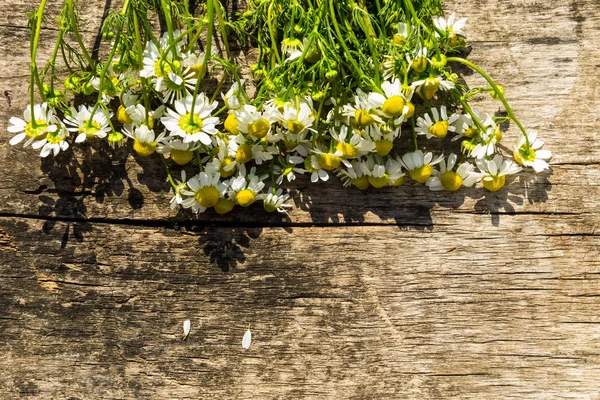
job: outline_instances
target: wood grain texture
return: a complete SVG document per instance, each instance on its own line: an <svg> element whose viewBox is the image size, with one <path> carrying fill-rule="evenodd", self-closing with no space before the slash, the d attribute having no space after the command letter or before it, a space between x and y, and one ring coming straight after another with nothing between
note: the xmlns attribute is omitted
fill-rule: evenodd
<svg viewBox="0 0 600 400"><path fill-rule="evenodd" d="M159 165L148 160L90 149L91 160L68 168L66 159L41 161L33 151L8 146L7 120L26 105L28 55L25 11L32 3L21 0L5 0L0 20L0 268L0 398L65 399L231 399L262 398L359 399L438 398L497 399L600 399L600 260L599 251L600 155L597 138L600 127L600 4L595 0L542 1L534 0L448 1L447 10L469 18L467 33L473 48L469 56L505 86L508 98L525 125L539 130L554 154L551 174L536 176L524 174L497 194L468 189L453 195L437 195L420 186L364 192L343 188L337 183L315 186L301 179L293 187L295 207L288 217L262 213L259 206L221 218L208 213L189 223L187 215L168 213L169 192ZM92 44L105 2L81 3L88 22L86 40ZM44 29L39 57L48 56L55 30ZM249 323L254 334L253 347L244 352L240 341ZM482 96L477 107L493 113L500 104ZM189 340L181 341L183 320L193 321ZM508 148L514 143L515 129L511 126L505 135ZM464 76L469 85L482 83L476 75Z"/></svg>

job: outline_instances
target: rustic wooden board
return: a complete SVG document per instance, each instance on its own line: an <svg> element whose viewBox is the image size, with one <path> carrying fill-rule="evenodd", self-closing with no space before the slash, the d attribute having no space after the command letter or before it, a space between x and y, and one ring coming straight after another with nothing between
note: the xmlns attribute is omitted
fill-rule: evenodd
<svg viewBox="0 0 600 400"><path fill-rule="evenodd" d="M523 398L600 399L600 263L599 251L600 153L596 139L600 128L600 4L595 0L548 2L533 0L458 0L446 8L471 19L466 31L473 47L470 57L503 83L511 103L525 124L541 131L554 155L551 175L524 175L496 195L473 189L442 197L416 185L367 193L343 188L337 183L315 186L302 179L293 186L295 207L288 217L261 214L258 207L220 219L209 213L188 224L186 215L168 212L169 192L154 162L119 154L94 153L93 160L71 168L40 159L31 151L8 146L7 119L27 105L26 11L32 3L22 0L4 0L0 23L0 251L0 398L78 399L187 398L470 398L474 399ZM85 38L92 44L105 2L88 2L81 4L90 24ZM241 337L250 323L255 340L249 351L242 350ZM40 58L48 55L54 30L44 31ZM192 319L192 333L188 341L181 341L182 321ZM499 104L483 97L477 106L492 113ZM516 131L511 127L505 136L509 148ZM468 84L481 82L476 76L467 75Z"/></svg>

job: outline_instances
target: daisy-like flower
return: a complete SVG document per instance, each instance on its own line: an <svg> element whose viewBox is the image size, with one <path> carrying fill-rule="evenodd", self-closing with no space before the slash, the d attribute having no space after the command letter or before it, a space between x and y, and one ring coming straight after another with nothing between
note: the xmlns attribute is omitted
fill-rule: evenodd
<svg viewBox="0 0 600 400"><path fill-rule="evenodd" d="M227 189L227 186L222 182L220 182L220 174L218 173L213 174L207 171L203 171L190 179L187 183L187 187L180 190L181 195L184 197L181 204L185 208L191 208L193 213L203 213L207 209L216 205Z"/></svg>
<svg viewBox="0 0 600 400"><path fill-rule="evenodd" d="M133 126L123 128L123 133L134 141L133 148L138 155L145 157L149 156L155 152L158 144L165 138L165 132L161 133L157 138L155 132L146 125L140 125L139 127Z"/></svg>
<svg viewBox="0 0 600 400"><path fill-rule="evenodd" d="M202 52L198 55L192 52L183 55L183 60L182 65L184 69L188 69L192 74L192 78L198 78L206 58L206 53Z"/></svg>
<svg viewBox="0 0 600 400"><path fill-rule="evenodd" d="M471 115L467 114L460 114L453 124L455 130L453 131L457 134L452 139L453 142L462 138L472 139L477 133L477 129ZM472 112L478 117L480 116L476 109Z"/></svg>
<svg viewBox="0 0 600 400"><path fill-rule="evenodd" d="M386 81L382 83L381 88L384 94L376 93L374 92L369 95L371 101L381 109L383 115L387 118L394 118L394 125L401 125L404 120L404 116L408 113L409 108L406 104L407 102L402 91L402 84L399 79L395 79L392 81Z"/></svg>
<svg viewBox="0 0 600 400"><path fill-rule="evenodd" d="M511 160L505 160L501 155L497 154L492 160L482 159L478 159L476 162L477 166L481 172L482 176L482 183L484 187L491 192L495 192L501 189L506 184L506 176L518 173L522 170L518 165Z"/></svg>
<svg viewBox="0 0 600 400"><path fill-rule="evenodd" d="M427 54L428 56L428 48L420 44L416 48L413 54L406 53L406 57L409 67L420 73L424 72L427 67L428 63Z"/></svg>
<svg viewBox="0 0 600 400"><path fill-rule="evenodd" d="M368 177L363 171L362 162L358 160L353 160L350 164L350 166L346 166L346 168L341 168L338 173L338 177L342 180L344 186L347 187L352 185L361 190L365 190L370 186L369 182Z"/></svg>
<svg viewBox="0 0 600 400"><path fill-rule="evenodd" d="M378 155L383 157L389 154L393 147L394 140L400 136L401 131L400 127L391 128L385 125L373 125L365 130L365 138L368 138L374 145L373 151Z"/></svg>
<svg viewBox="0 0 600 400"><path fill-rule="evenodd" d="M261 139L267 137L272 129L272 124L276 122L277 120L276 114L272 108L265 108L262 112L257 110L256 106L249 105L245 105L238 111L236 111L236 115L238 122L238 127L239 131L250 136L255 139Z"/></svg>
<svg viewBox="0 0 600 400"><path fill-rule="evenodd" d="M393 39L394 44L401 46L402 46L407 42L409 35L409 28L408 24L401 22L399 23L398 24L398 29L396 34L394 34Z"/></svg>
<svg viewBox="0 0 600 400"><path fill-rule="evenodd" d="M280 158L281 166L277 165L274 168L274 174L279 175L276 182L279 186L283 182L284 178L289 182L296 180L296 173L303 174L307 171L303 169L296 166L304 164L304 159L300 156L287 154L285 161Z"/></svg>
<svg viewBox="0 0 600 400"><path fill-rule="evenodd" d="M230 196L235 199L236 203L243 207L248 207L257 200L262 199L266 196L260 193L265 185L263 181L268 175L257 176L254 166L247 175L241 174L232 180L229 188Z"/></svg>
<svg viewBox="0 0 600 400"><path fill-rule="evenodd" d="M69 132L77 133L78 135L75 140L76 144L95 137L101 138L105 138L111 130L108 119L112 116L110 112L107 119L107 117L104 111L99 108L91 115L91 109L81 104L78 111L73 107L71 107L71 116L65 116L65 123Z"/></svg>
<svg viewBox="0 0 600 400"><path fill-rule="evenodd" d="M186 178L186 174L185 170L181 170L181 180L174 179L176 184L177 185L173 188L174 192L174 196L170 199L170 208L173 209L177 206L182 204L183 200L181 193L182 190L188 189Z"/></svg>
<svg viewBox="0 0 600 400"><path fill-rule="evenodd" d="M289 194L283 194L283 190L280 188L276 191L273 189L269 189L268 193L263 201L263 206L266 212L272 212L277 211L281 213L287 213L288 209L292 207L292 204L284 203L290 198Z"/></svg>
<svg viewBox="0 0 600 400"><path fill-rule="evenodd" d="M157 144L156 151L160 154L169 154L171 159L178 165L185 165L191 161L194 155L194 151L200 147L200 143L185 143L181 139L173 138L169 141L156 139Z"/></svg>
<svg viewBox="0 0 600 400"><path fill-rule="evenodd" d="M495 153L496 145L502 138L502 133L494 121L492 117L486 114L483 119L482 124L486 129L485 132L480 132L477 138L475 138L477 144L470 150L470 156L478 159L482 159L485 157L490 157Z"/></svg>
<svg viewBox="0 0 600 400"><path fill-rule="evenodd" d="M305 170L311 174L311 182L316 183L320 180L324 182L328 181L329 175L326 170L322 167L316 154L312 154L304 160L304 164ZM338 162L335 168L339 167L340 161L339 157L337 157ZM335 164L335 160L331 162Z"/></svg>
<svg viewBox="0 0 600 400"><path fill-rule="evenodd" d="M362 129L377 123L383 123L383 121L377 113L378 103L374 102L368 95L360 89L357 89L353 104L346 104L343 108L343 114L352 118L353 125Z"/></svg>
<svg viewBox="0 0 600 400"><path fill-rule="evenodd" d="M421 183L425 183L430 177L433 171L433 166L441 162L443 158L443 154L434 159L433 157L433 153L429 152L425 154L420 150L403 155L401 159L402 164L409 172L410 177L415 181Z"/></svg>
<svg viewBox="0 0 600 400"><path fill-rule="evenodd" d="M199 142L208 146L212 143L210 135L216 135L218 131L215 126L220 122L218 117L211 117L210 115L219 104L215 101L212 104L204 93L200 93L196 98L193 111L192 109L193 97L189 96L180 101L178 100L174 101L175 110L171 109L167 109L167 115L160 119L172 136L178 136L182 137L184 143Z"/></svg>
<svg viewBox="0 0 600 400"><path fill-rule="evenodd" d="M23 114L24 118L11 117L9 121L12 125L7 128L8 132L17 134L8 142L12 145L20 143L27 137L28 139L25 143L25 147L29 145L35 140L41 140L49 132L54 132L59 128L55 122L55 118L53 110L48 107L47 103L33 105L33 119L31 113L31 105L28 105Z"/></svg>
<svg viewBox="0 0 600 400"><path fill-rule="evenodd" d="M416 132L420 135L425 135L428 139L433 137L442 138L446 137L449 131L453 132L457 129L452 124L459 118L457 114L452 114L449 118L447 114L446 106L441 106L439 113L436 108L432 108L431 113L433 118L428 114L423 115L426 118L420 117L417 120Z"/></svg>
<svg viewBox="0 0 600 400"><path fill-rule="evenodd" d="M155 43L151 41L148 41L143 53L143 69L138 73L141 77L153 79L154 84L157 78L163 78L174 69L179 70L181 66L181 48L184 41L180 41L175 44L174 50L176 56L173 60L173 47L163 59L163 54L169 47L170 42L168 33L165 31L159 42L158 48ZM174 31L174 37L179 37L179 31Z"/></svg>
<svg viewBox="0 0 600 400"><path fill-rule="evenodd" d="M60 151L64 151L69 148L69 144L67 140L69 133L62 123L56 130L51 132L49 130L46 134L45 137L32 143L32 148L36 149L41 148L40 157L46 157L52 152L54 156L57 156Z"/></svg>
<svg viewBox="0 0 600 400"><path fill-rule="evenodd" d="M547 161L552 157L551 151L542 149L544 144L544 140L537 138L538 131L528 130L529 146L526 137L522 135L513 153L514 158L516 162L524 166L533 168L538 173L550 168Z"/></svg>
<svg viewBox="0 0 600 400"><path fill-rule="evenodd" d="M446 91L453 89L455 87L455 83L451 81L443 79L443 77L439 76L437 77L431 77L413 82L411 85L416 91L421 93L426 99L430 100L436 94L439 89Z"/></svg>
<svg viewBox="0 0 600 400"><path fill-rule="evenodd" d="M366 161L361 163L361 167L363 172L367 177L369 184L375 188L379 189L385 186L400 186L404 181L405 174L402 171L402 163L392 158L388 158L385 163L381 157L369 157Z"/></svg>
<svg viewBox="0 0 600 400"><path fill-rule="evenodd" d="M240 109L245 103L245 99L243 94L243 90L244 79L234 82L226 94L221 93L221 96L227 108L234 111Z"/></svg>
<svg viewBox="0 0 600 400"><path fill-rule="evenodd" d="M301 135L310 129L315 119L315 116L311 107L306 102L301 102L297 105L291 104L285 104L281 118L283 126L291 133L297 135Z"/></svg>
<svg viewBox="0 0 600 400"><path fill-rule="evenodd" d="M348 166L351 165L346 160L360 157L369 153L374 150L375 150L376 146L372 141L367 140L361 135L352 129L344 125L339 130L339 134L336 128L330 128L330 135L337 143L335 146L337 152L341 152L341 158L343 163Z"/></svg>
<svg viewBox="0 0 600 400"><path fill-rule="evenodd" d="M453 191L457 191L461 186L470 187L481 180L481 174L475 172L473 165L467 162L462 163L455 171L453 171L458 158L456 154L453 153L448 156L447 160L442 160L440 163L440 168L438 172L437 168L433 170L433 175L427 180L426 185L433 191L439 191L444 190Z"/></svg>
<svg viewBox="0 0 600 400"><path fill-rule="evenodd" d="M305 46L308 42L306 37L303 42L296 38L285 38L281 43L281 47L282 53L287 56L286 62L293 61L300 58L304 50Z"/></svg>
<svg viewBox="0 0 600 400"><path fill-rule="evenodd" d="M447 20L442 16L432 18L434 24L439 30L444 31L451 35L463 35L463 29L467 22L467 18L456 19L455 13L453 13Z"/></svg>

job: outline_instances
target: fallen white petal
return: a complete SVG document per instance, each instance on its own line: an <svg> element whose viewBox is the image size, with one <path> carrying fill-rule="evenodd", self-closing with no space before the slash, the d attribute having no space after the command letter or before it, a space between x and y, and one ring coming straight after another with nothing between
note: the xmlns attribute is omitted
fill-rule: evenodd
<svg viewBox="0 0 600 400"><path fill-rule="evenodd" d="M242 347L245 349L249 349L251 345L252 335L250 329L248 329L245 333L242 340Z"/></svg>

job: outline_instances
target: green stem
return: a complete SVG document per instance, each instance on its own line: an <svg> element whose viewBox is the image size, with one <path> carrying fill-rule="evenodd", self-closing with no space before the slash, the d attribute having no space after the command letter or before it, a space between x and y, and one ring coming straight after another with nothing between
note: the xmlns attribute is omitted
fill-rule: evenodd
<svg viewBox="0 0 600 400"><path fill-rule="evenodd" d="M43 86L40 85L36 61L40 35L42 19L44 10L46 4L46 0L42 0L38 9L36 16L36 23L31 46L31 59L30 94L31 120L31 128L37 128L37 125L34 110L35 96L35 92L36 76L41 98L44 99Z"/></svg>
<svg viewBox="0 0 600 400"><path fill-rule="evenodd" d="M347 59L358 74L357 77L361 78L363 75L362 71L352 56L347 46L346 47L345 39L342 34L338 23L335 15L334 0L329 0L330 15L334 28L335 32L342 47L346 55Z"/></svg>
<svg viewBox="0 0 600 400"><path fill-rule="evenodd" d="M411 117L411 130L412 128L413 139L415 147L415 151L419 150L418 149L417 134L416 135L415 124L415 116Z"/></svg>
<svg viewBox="0 0 600 400"><path fill-rule="evenodd" d="M84 44L79 31L79 22L77 16L75 12L73 0L67 0L67 5L69 9L69 13L71 18L71 26L77 42L80 47L84 57L87 61L91 69L94 70L95 63L89 54ZM129 0L124 1L128 3Z"/></svg>
<svg viewBox="0 0 600 400"><path fill-rule="evenodd" d="M194 90L190 112L190 123L194 123L195 104L199 89L200 83L204 77L206 73L207 67L212 54L212 46L214 26L214 0L207 0L208 27L206 40L205 57L200 71L197 80Z"/></svg>
<svg viewBox="0 0 600 400"><path fill-rule="evenodd" d="M467 66L474 70L482 76L490 85L494 90L499 99L501 100L509 116L517 125L520 129L524 136L526 140L528 148L530 145L528 135L524 127L516 117L506 99L496 84L486 72L476 65L462 58L458 57L448 57L447 62L458 62Z"/></svg>
<svg viewBox="0 0 600 400"><path fill-rule="evenodd" d="M275 56L276 62L280 64L281 62L281 57L280 57L277 45L276 38L271 22L272 20L272 4L270 5L269 6L267 16L267 22L270 34L272 51ZM271 68L274 68L273 61L271 64Z"/></svg>
<svg viewBox="0 0 600 400"><path fill-rule="evenodd" d="M168 179L175 192L177 188L177 186L172 177L170 171L168 164L165 159L162 155L157 153L159 157L160 157L162 161L164 166L167 173Z"/></svg>

